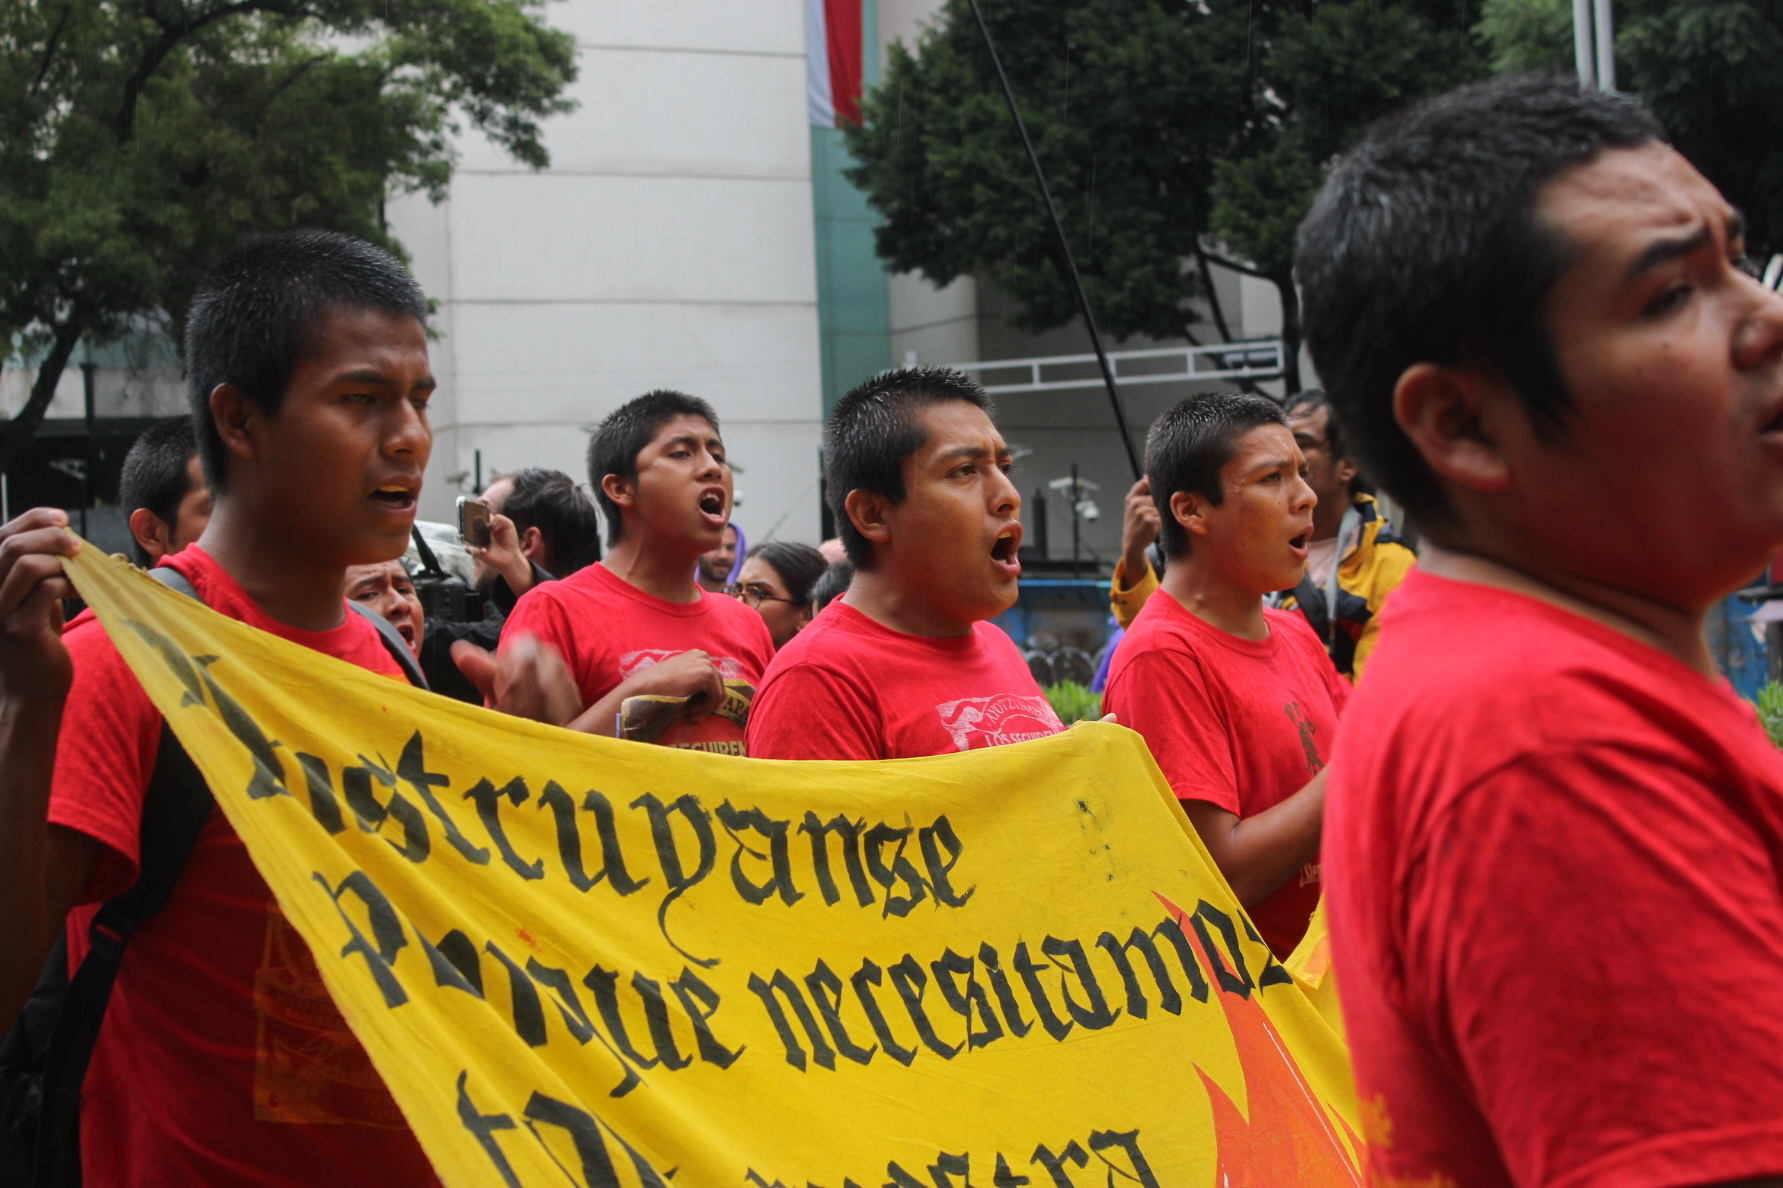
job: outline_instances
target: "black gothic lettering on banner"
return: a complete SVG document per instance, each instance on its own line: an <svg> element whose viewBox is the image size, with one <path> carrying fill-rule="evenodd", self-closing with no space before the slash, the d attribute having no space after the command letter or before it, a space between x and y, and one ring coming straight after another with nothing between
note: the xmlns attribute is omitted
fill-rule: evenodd
<svg viewBox="0 0 1783 1188"><path fill-rule="evenodd" d="M350 938L338 954L343 958L356 955L363 958L387 1007L393 1009L407 1002L408 996L391 967L400 949L408 942L394 907L365 872L354 870L335 888L321 872L312 872L312 878L328 895L349 932ZM340 901L350 890L365 906L372 936L369 942Z"/></svg>
<svg viewBox="0 0 1783 1188"><path fill-rule="evenodd" d="M840 895L832 873L826 837L833 832L839 840L847 873L858 905L862 907L871 906L876 900L864 868L860 850L860 840L865 820L850 821L845 815L838 815L825 825L814 812L807 811L798 831L810 835L813 867L824 902L832 906L839 902Z"/></svg>
<svg viewBox="0 0 1783 1188"><path fill-rule="evenodd" d="M460 929L452 929L443 936L436 947L417 929L417 936L430 963L436 986L458 989L480 999L484 997L479 954L473 942Z"/></svg>
<svg viewBox="0 0 1783 1188"><path fill-rule="evenodd" d="M426 860L431 849L426 820L417 807L396 791L397 777L387 764L359 754L360 766L345 768L341 774L343 795L361 830L367 833L379 833L388 818L403 827L404 840L401 845L390 839L384 840L410 861L418 863ZM373 783L392 790L387 803L379 803L373 789Z"/></svg>
<svg viewBox="0 0 1783 1188"><path fill-rule="evenodd" d="M917 1053L914 1049L904 1047L896 1041L874 994L868 987L882 985L883 970L870 960L863 960L861 967L850 979L850 984L862 1006L881 1048L896 1061L907 1067L912 1063Z"/></svg>
<svg viewBox="0 0 1783 1188"><path fill-rule="evenodd" d="M981 1048L1004 1036L1005 1032L990 1004L984 988L975 978L975 963L973 958L956 954L950 948L945 950L942 957L929 965L937 986L950 1008L960 1015L966 1026L966 1046L968 1050ZM973 1027L974 1010L981 1025L976 1031ZM963 987L955 980L963 976L966 980Z"/></svg>
<svg viewBox="0 0 1783 1188"><path fill-rule="evenodd" d="M521 1115L527 1132L570 1181L583 1183L589 1188L620 1188L621 1182L606 1141L609 1136L618 1145L643 1188L668 1188L668 1181L642 1155L609 1126L582 1108L534 1091ZM519 1130L511 1115L504 1113L482 1114L467 1091L468 1070L462 1070L456 1079L457 1108L461 1124L469 1130L509 1188L522 1188L499 1138L498 1133ZM565 1165L541 1126L568 1137L581 1176Z"/></svg>
<svg viewBox="0 0 1783 1188"><path fill-rule="evenodd" d="M716 809L718 818L736 846L731 862L732 881L738 893L746 903L758 906L777 894L783 904L790 906L805 896L795 888L792 876L788 837L791 822L771 819L758 808L738 810L727 800ZM758 885L743 870L743 858L745 854L759 861L769 861L771 873L767 882ZM764 853L750 846L738 833L743 830L753 830L767 842L768 852Z"/></svg>
<svg viewBox="0 0 1783 1188"><path fill-rule="evenodd" d="M867 869L886 892L882 910L882 918L888 915L902 918L926 898L928 886L904 853L913 830L910 826L894 827L881 822L864 835ZM897 844L891 864L887 865L883 856L883 848L894 840ZM901 881L907 890L903 896L892 894L893 885Z"/></svg>
<svg viewBox="0 0 1783 1188"><path fill-rule="evenodd" d="M617 836L614 811L607 797L593 789L586 793L582 808L594 816L602 861L600 869L592 876L586 873L575 803L556 781L547 782L539 797L539 809L551 809L556 824L560 860L571 883L578 891L585 892L605 880L620 897L631 895L649 882L648 876L641 880L632 878L625 865Z"/></svg>
<svg viewBox="0 0 1783 1188"><path fill-rule="evenodd" d="M876 1046L862 1048L854 1041L841 1017L842 997L842 983L825 962L819 959L812 974L806 976L805 983L837 1051L846 1058L862 1065L868 1065L877 1050Z"/></svg>
<svg viewBox="0 0 1783 1188"><path fill-rule="evenodd" d="M1265 967L1258 976L1257 983L1259 990L1273 984L1293 984L1293 978L1277 959L1272 951L1267 947L1247 916L1241 915L1238 919L1243 926L1246 934L1252 942L1264 948Z"/></svg>
<svg viewBox="0 0 1783 1188"><path fill-rule="evenodd" d="M1147 1018L1149 1006L1139 979L1127 954L1130 949L1139 952L1150 972L1160 1000L1159 1005L1168 1014L1181 1015L1182 1000L1169 973L1168 966L1152 938L1161 936L1171 943L1189 986L1191 996L1202 1003L1207 1001L1209 990L1200 966L1180 925L1173 917L1167 919L1149 934L1135 926L1125 942L1121 942L1110 932L1104 931L1095 942L1108 953L1121 976L1125 987L1128 1013L1137 1019Z"/></svg>
<svg viewBox="0 0 1783 1188"><path fill-rule="evenodd" d="M542 858L526 861L514 850L501 818L499 806L503 798L517 808L531 797L524 778L515 777L499 789L487 778L481 780L464 794L464 799L474 802L479 819L500 853L506 865L524 881L543 879L544 863Z"/></svg>
<svg viewBox="0 0 1783 1188"><path fill-rule="evenodd" d="M448 775L426 771L423 734L417 729L405 745L396 767L396 778L414 789L428 811L438 822L450 846L472 864L483 865L490 861L489 850L474 845L464 836L454 820L434 794L433 788L446 786L449 782Z"/></svg>
<svg viewBox="0 0 1783 1188"><path fill-rule="evenodd" d="M703 968L710 968L719 964L719 958L699 958L681 948L667 932L666 913L671 904L689 889L704 880L714 868L716 859L716 840L709 816L695 795L685 794L667 806L653 794L645 793L630 803L632 809L643 807L647 813L660 867L669 890L659 905L657 916L659 930L666 942L686 959ZM679 814L693 830L698 845L697 862L692 875L688 874L683 863L672 820L673 814Z"/></svg>
<svg viewBox="0 0 1783 1188"><path fill-rule="evenodd" d="M1254 982L1243 960L1236 929L1232 917L1202 898L1198 903L1191 923L1200 941L1217 983L1223 991L1247 998L1254 987ZM1211 922L1226 942L1226 953L1233 969L1228 969L1213 941L1207 926Z"/></svg>
<svg viewBox="0 0 1783 1188"><path fill-rule="evenodd" d="M1072 1172L1088 1170L1092 1154L1104 1165L1109 1188L1119 1179L1146 1188L1161 1188L1139 1145L1139 1130L1126 1131L1092 1130L1088 1137L1088 1147L1070 1138L1056 1154L1046 1143L1038 1144L1027 1162L1044 1171L1049 1188L1078 1188ZM927 1181L903 1167L895 1160L887 1162L885 1188L972 1188L971 1154L938 1152L933 1163L916 1165L927 1171ZM1006 1155L998 1151L995 1155L990 1188L1027 1188L1036 1181L1013 1170ZM745 1173L744 1182L760 1188L789 1188L780 1179L769 1180L751 1167ZM843 1178L843 1188L861 1188L852 1178ZM805 1188L819 1188L810 1180L805 1178Z"/></svg>

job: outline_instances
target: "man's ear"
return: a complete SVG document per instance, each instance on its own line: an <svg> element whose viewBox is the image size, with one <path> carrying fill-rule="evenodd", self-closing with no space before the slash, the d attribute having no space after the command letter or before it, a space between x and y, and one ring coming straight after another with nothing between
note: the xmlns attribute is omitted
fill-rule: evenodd
<svg viewBox="0 0 1783 1188"><path fill-rule="evenodd" d="M1403 372L1394 389L1394 417L1432 470L1441 478L1473 490L1488 492L1503 490L1510 483L1510 470L1491 427L1491 414L1502 408L1506 386L1471 370L1421 362Z"/></svg>
<svg viewBox="0 0 1783 1188"><path fill-rule="evenodd" d="M1208 530L1206 515L1209 504L1206 498L1198 492L1179 490L1170 495L1169 506L1172 517L1185 531L1194 535L1206 535Z"/></svg>
<svg viewBox="0 0 1783 1188"><path fill-rule="evenodd" d="M874 543L883 544L891 540L891 530L887 519L890 503L884 496L859 489L849 491L845 501L845 510L857 531Z"/></svg>
<svg viewBox="0 0 1783 1188"><path fill-rule="evenodd" d="M216 386L211 393L208 401L210 414L225 447L231 455L246 459L255 458L257 451L257 436L263 423L261 411L233 383L224 383Z"/></svg>
<svg viewBox="0 0 1783 1188"><path fill-rule="evenodd" d="M1340 458L1335 463L1333 469L1334 474L1338 481L1346 484L1352 482L1357 476L1360 470L1349 458Z"/></svg>
<svg viewBox="0 0 1783 1188"><path fill-rule="evenodd" d="M546 552L541 531L535 526L526 529L519 537L520 553L530 561L541 564Z"/></svg>
<svg viewBox="0 0 1783 1188"><path fill-rule="evenodd" d="M631 508L635 506L635 483L621 474L609 474L602 477L600 486L602 490L611 501L622 508Z"/></svg>
<svg viewBox="0 0 1783 1188"><path fill-rule="evenodd" d="M158 515L146 508L137 508L129 514L128 526L134 538L154 562L171 551L171 532L168 525Z"/></svg>

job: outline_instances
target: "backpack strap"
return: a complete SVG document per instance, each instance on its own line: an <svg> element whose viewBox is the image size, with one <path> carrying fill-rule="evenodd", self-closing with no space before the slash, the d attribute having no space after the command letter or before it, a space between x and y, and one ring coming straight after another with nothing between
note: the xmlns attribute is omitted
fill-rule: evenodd
<svg viewBox="0 0 1783 1188"><path fill-rule="evenodd" d="M155 763L145 794L140 827L138 880L132 887L103 903L88 927L89 952L67 982L45 1054L41 1112L36 1135L35 1180L39 1188L76 1188L81 1182L80 1149L80 1103L83 1085L128 940L138 925L157 913L165 903L215 803L206 783L164 719ZM164 567L150 571L150 577L196 601L203 602L192 583L176 570ZM67 962L65 945L58 943L49 960Z"/></svg>
<svg viewBox="0 0 1783 1188"><path fill-rule="evenodd" d="M346 605L366 619L378 632L382 643L413 686L424 689L430 688L416 657L400 634L387 619L359 603L347 601ZM150 575L163 584L195 600L202 601L189 580L172 568L164 566L150 571Z"/></svg>
<svg viewBox="0 0 1783 1188"><path fill-rule="evenodd" d="M155 763L145 794L140 830L139 877L133 886L103 903L88 928L89 951L71 977L66 976L66 928L51 953L41 985L67 977L44 1057L41 1106L35 1141L34 1178L36 1188L79 1188L82 1178L80 1158L80 1106L83 1085L127 944L135 929L163 908L215 804L207 783L164 719ZM357 603L347 602L379 631L380 639L414 685L428 687L414 655L389 621ZM175 569L164 566L150 571L151 578L188 597L204 602L191 582Z"/></svg>
<svg viewBox="0 0 1783 1188"><path fill-rule="evenodd" d="M80 1108L82 1087L127 944L136 927L163 907L212 809L213 799L203 777L164 721L155 766L145 794L139 855L140 875L134 886L103 903L88 928L89 951L68 982L45 1057L42 1105L36 1144L36 1182L39 1188L68 1188L80 1184ZM58 946L55 956L66 962L66 953Z"/></svg>
<svg viewBox="0 0 1783 1188"><path fill-rule="evenodd" d="M359 603L348 600L346 604L369 622L378 631L382 643L413 686L426 690L429 686L417 658L401 635L390 622L381 615Z"/></svg>

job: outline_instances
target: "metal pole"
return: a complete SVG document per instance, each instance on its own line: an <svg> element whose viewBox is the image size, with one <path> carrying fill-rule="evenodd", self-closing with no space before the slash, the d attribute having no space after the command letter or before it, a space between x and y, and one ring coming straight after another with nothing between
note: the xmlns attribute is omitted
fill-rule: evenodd
<svg viewBox="0 0 1783 1188"><path fill-rule="evenodd" d="M86 361L81 366L83 378L85 433L85 460L83 468L81 522L81 535L85 538L88 534L88 509L93 503L93 473L95 465L95 380L96 366L92 361L89 347Z"/></svg>
<svg viewBox="0 0 1783 1188"><path fill-rule="evenodd" d="M1613 24L1610 0L1594 0L1594 37L1596 52L1596 84L1601 91L1612 92L1616 89Z"/></svg>
<svg viewBox="0 0 1783 1188"><path fill-rule="evenodd" d="M1071 502L1073 541L1072 562L1072 575L1075 579L1079 575L1080 539L1079 504L1081 500L1078 464L1074 462L1072 466L1071 483Z"/></svg>
<svg viewBox="0 0 1783 1188"><path fill-rule="evenodd" d="M977 0L968 0L977 22L1034 173L1048 215L1057 237L1069 278L1108 392L1124 449L1135 480L1143 476L1143 470L1133 443L1123 404L1087 298L1067 236L1058 215L1042 168L1020 113L1017 103ZM1075 532L1075 498L1073 518Z"/></svg>
<svg viewBox="0 0 1783 1188"><path fill-rule="evenodd" d="M1595 56L1593 37L1593 23L1592 0L1573 0L1573 27L1575 47L1575 65L1581 89L1591 89L1596 87Z"/></svg>

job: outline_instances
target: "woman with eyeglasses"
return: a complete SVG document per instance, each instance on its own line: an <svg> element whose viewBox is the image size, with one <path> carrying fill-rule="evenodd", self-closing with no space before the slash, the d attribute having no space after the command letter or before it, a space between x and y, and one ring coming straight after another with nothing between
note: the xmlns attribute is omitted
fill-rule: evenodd
<svg viewBox="0 0 1783 1188"><path fill-rule="evenodd" d="M812 620L814 612L811 600L812 588L828 566L821 553L812 546L792 542L770 541L750 549L735 584L725 590L762 615L777 651Z"/></svg>

